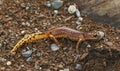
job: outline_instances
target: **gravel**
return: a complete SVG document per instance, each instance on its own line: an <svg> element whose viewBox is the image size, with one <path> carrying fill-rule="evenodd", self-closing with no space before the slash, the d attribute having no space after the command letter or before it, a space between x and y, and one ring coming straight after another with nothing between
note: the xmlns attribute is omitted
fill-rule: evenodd
<svg viewBox="0 0 120 71"><path fill-rule="evenodd" d="M31 56L32 52L32 50L29 50L22 53L23 58L24 57L26 57L26 58Z"/></svg>
<svg viewBox="0 0 120 71"><path fill-rule="evenodd" d="M79 18L81 15L79 10L77 8L76 12L76 16Z"/></svg>
<svg viewBox="0 0 120 71"><path fill-rule="evenodd" d="M54 0L51 4L54 9L58 9L63 6L63 1L59 0Z"/></svg>
<svg viewBox="0 0 120 71"><path fill-rule="evenodd" d="M56 51L60 49L59 48L56 44L51 44L51 49L52 51Z"/></svg>
<svg viewBox="0 0 120 71"><path fill-rule="evenodd" d="M75 69L80 70L82 70L82 65L80 64L76 64Z"/></svg>
<svg viewBox="0 0 120 71"><path fill-rule="evenodd" d="M26 60L27 62L32 61L32 58L30 57L29 56Z"/></svg>
<svg viewBox="0 0 120 71"><path fill-rule="evenodd" d="M7 63L6 63L8 66L12 64L12 62L11 61L7 61Z"/></svg>
<svg viewBox="0 0 120 71"><path fill-rule="evenodd" d="M75 13L76 11L77 10L75 5L70 5L68 8L68 12L71 14Z"/></svg>

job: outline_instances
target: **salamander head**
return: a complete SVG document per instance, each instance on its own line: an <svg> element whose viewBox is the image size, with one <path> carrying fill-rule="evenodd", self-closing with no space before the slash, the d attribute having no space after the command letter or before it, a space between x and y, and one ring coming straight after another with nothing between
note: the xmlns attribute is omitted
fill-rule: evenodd
<svg viewBox="0 0 120 71"><path fill-rule="evenodd" d="M87 40L99 40L103 38L104 36L104 32L100 31L92 31L84 34L84 38Z"/></svg>

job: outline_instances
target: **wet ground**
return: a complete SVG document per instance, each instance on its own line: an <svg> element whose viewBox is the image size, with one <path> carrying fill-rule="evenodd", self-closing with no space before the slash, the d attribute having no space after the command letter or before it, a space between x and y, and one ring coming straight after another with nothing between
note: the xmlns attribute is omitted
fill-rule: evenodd
<svg viewBox="0 0 120 71"><path fill-rule="evenodd" d="M120 67L120 59L119 61L120 55L120 29L118 29L109 25L103 23L99 23L99 24L89 19L86 15L82 15L83 20L80 25L80 28L76 23L77 19L78 19L75 14L69 14L67 8L70 6L68 5L75 4L71 1L66 0L61 8L56 11L58 11L57 15L53 8L49 7L46 6L46 0L39 1L37 0L26 1L22 0L11 0L13 1L7 0L0 0L0 71L51 71L119 71ZM79 51L86 50L88 50L88 55L82 60L80 60L79 55L82 54L87 54L85 53L80 53L82 52L76 53L75 47L77 42L71 40L67 38L63 39L64 38L58 39L62 46L56 51L52 51L50 47L54 43L52 40L48 39L43 39L39 40L26 44L19 49L18 49L16 54L14 55L8 55L9 52L13 47L25 34L29 34L33 33L38 32L38 31L43 32L50 28L54 27L58 27L61 26L66 26L80 31L87 32L95 30L99 30L104 32L105 36L99 41L87 41L83 42L80 46ZM23 57L21 53L28 50L33 50L32 55L31 55L27 58Z"/></svg>

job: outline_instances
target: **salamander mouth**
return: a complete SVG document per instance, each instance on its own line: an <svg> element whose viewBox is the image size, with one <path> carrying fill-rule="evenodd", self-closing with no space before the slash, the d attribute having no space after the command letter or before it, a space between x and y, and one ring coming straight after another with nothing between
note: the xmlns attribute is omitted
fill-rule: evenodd
<svg viewBox="0 0 120 71"><path fill-rule="evenodd" d="M103 38L105 34L103 33L105 32L99 31L98 32L98 33L100 36L99 40Z"/></svg>

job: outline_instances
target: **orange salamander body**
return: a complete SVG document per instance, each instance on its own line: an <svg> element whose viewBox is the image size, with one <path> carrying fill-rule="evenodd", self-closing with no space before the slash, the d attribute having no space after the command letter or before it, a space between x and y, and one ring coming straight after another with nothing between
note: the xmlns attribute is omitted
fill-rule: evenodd
<svg viewBox="0 0 120 71"><path fill-rule="evenodd" d="M49 29L49 30L42 33L40 32L34 33L29 35L25 35L14 47L10 52L11 53L15 52L17 49L26 43L33 42L31 41L38 40L44 38L50 38L55 41L56 44L59 45L59 43L57 39L58 38L68 38L72 40L78 41L76 45L76 50L79 46L79 45L82 41L89 40L100 40L104 35L105 34L101 31L96 31L86 32L82 32L66 27L57 27L59 28L55 28Z"/></svg>

